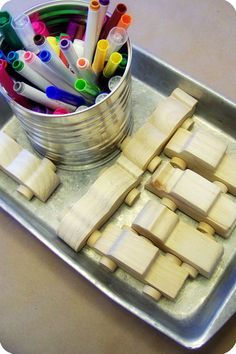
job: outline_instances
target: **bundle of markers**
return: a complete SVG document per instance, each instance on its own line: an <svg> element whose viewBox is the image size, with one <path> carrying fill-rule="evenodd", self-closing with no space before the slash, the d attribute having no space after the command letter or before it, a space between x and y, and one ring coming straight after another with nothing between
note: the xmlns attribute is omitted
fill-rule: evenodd
<svg viewBox="0 0 236 354"><path fill-rule="evenodd" d="M107 16L109 0L94 0L90 2L87 15L86 26L73 19L67 23L66 33L61 33L53 36L38 14L30 16L23 14L14 19L7 11L0 11L0 32L3 34L7 49L0 50L0 83L8 94L13 100L26 108L42 113L53 114L64 114L76 111L81 111L92 105L101 101L117 86L124 72L128 59L126 42L128 38L127 30L132 21L125 5L120 3L116 7L111 17Z"/></svg>

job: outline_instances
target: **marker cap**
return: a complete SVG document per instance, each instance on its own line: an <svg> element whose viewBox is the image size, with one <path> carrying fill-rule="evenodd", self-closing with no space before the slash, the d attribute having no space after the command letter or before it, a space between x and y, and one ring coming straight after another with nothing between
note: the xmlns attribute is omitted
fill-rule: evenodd
<svg viewBox="0 0 236 354"><path fill-rule="evenodd" d="M127 30L130 25L131 25L132 21L132 17L128 14L123 14L125 15L122 15L117 25L117 27L119 27L123 28Z"/></svg>
<svg viewBox="0 0 236 354"><path fill-rule="evenodd" d="M15 60L12 65L13 69L17 71L21 71L24 67L24 65L23 61L19 60Z"/></svg>
<svg viewBox="0 0 236 354"><path fill-rule="evenodd" d="M110 1L108 0L99 0L100 4L104 6L108 6Z"/></svg>
<svg viewBox="0 0 236 354"><path fill-rule="evenodd" d="M14 51L10 51L7 56L7 60L11 65L15 60L19 59L19 55L18 53Z"/></svg>
<svg viewBox="0 0 236 354"><path fill-rule="evenodd" d="M70 113L67 109L59 107L52 113L55 115L59 115L66 114Z"/></svg>
<svg viewBox="0 0 236 354"><path fill-rule="evenodd" d="M46 63L47 62L51 59L51 53L49 51L45 50L42 51L38 54L40 55L38 55L41 60L41 61Z"/></svg>
<svg viewBox="0 0 236 354"><path fill-rule="evenodd" d="M0 50L0 59L8 60L7 59L7 58L2 50Z"/></svg>
<svg viewBox="0 0 236 354"><path fill-rule="evenodd" d="M43 44L45 41L45 37L39 34L36 34L33 39L35 44L39 46Z"/></svg>
<svg viewBox="0 0 236 354"><path fill-rule="evenodd" d="M108 35L107 40L109 41L110 47L107 53L107 57L109 57L110 56L112 52L118 51L126 42L128 38L128 36L127 32L124 28L118 27L113 27L110 31Z"/></svg>

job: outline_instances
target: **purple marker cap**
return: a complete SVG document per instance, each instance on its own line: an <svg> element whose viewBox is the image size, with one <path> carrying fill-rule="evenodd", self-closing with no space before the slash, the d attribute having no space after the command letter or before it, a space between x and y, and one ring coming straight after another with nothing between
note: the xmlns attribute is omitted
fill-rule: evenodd
<svg viewBox="0 0 236 354"><path fill-rule="evenodd" d="M108 0L99 0L99 3L104 6L110 5L109 4L110 1Z"/></svg>
<svg viewBox="0 0 236 354"><path fill-rule="evenodd" d="M70 46L70 41L68 39L64 38L60 41L60 47L65 50L69 48Z"/></svg>

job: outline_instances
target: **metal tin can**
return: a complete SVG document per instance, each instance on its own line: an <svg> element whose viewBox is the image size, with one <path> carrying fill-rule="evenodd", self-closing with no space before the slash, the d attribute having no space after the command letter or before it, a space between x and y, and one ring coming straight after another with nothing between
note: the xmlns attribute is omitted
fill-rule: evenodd
<svg viewBox="0 0 236 354"><path fill-rule="evenodd" d="M82 170L99 166L113 158L119 151L118 146L130 131L132 127L131 106L131 65L132 49L129 39L127 42L128 62L125 71L119 84L104 100L80 112L75 112L64 115L50 115L35 112L25 108L16 103L9 97L4 95L22 126L34 149L40 154L50 159L57 164L63 169L72 170ZM87 12L88 4L82 1L52 1L35 7L27 11L28 16L46 10L52 10L56 14L57 10L70 9L77 10L83 10ZM49 19L55 23L57 17Z"/></svg>

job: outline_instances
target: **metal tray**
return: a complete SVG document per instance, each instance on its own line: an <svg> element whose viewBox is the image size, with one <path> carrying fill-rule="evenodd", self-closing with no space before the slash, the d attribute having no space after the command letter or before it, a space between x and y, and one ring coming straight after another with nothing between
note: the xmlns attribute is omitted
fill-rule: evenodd
<svg viewBox="0 0 236 354"><path fill-rule="evenodd" d="M101 167L87 171L71 172L58 170L62 183L46 204L41 202L35 198L30 203L16 192L16 183L0 171L0 206L27 229L57 255L113 300L149 324L186 347L193 348L200 347L210 339L216 332L235 313L236 293L236 270L235 266L236 244L236 229L228 240L216 236L217 240L224 245L225 252L223 258L210 280L199 275L195 281L188 280L175 301L168 300L163 297L159 302L155 302L145 297L142 293L142 284L120 269L113 274L105 271L98 264L99 256L87 246L77 254L58 238L55 231L58 224L57 215L63 208L79 199L96 179ZM232 136L236 128L236 122L235 118L236 106L227 99L173 68L134 46L132 67L133 75L133 106L132 113L134 120L134 130L141 126L156 106L159 100L168 95L174 88L179 87L195 97L199 100L195 120L195 128L200 126L227 141L230 145L230 149L236 151L236 145ZM18 122L0 96L1 118L0 126L17 137L17 141L25 147L32 150ZM142 187L141 199L130 209L123 204L112 217L112 221L120 225L131 223L137 213L148 199L157 198L146 190ZM195 221L183 214L179 213L183 219L196 225ZM144 182L151 175L146 171Z"/></svg>

